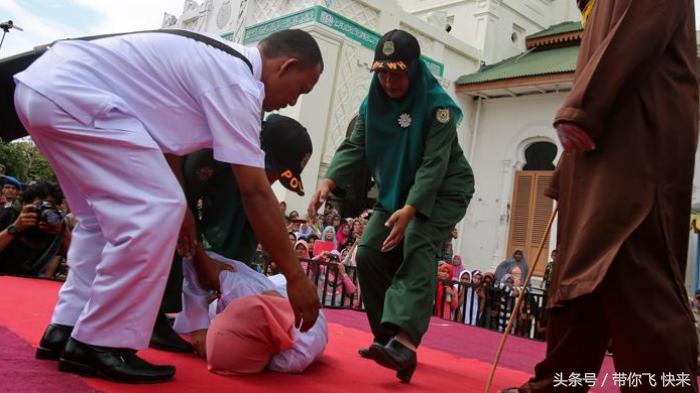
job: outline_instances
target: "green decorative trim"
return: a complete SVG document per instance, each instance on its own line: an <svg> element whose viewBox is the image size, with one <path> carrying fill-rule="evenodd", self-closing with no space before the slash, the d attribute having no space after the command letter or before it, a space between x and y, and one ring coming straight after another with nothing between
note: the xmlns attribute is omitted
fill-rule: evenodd
<svg viewBox="0 0 700 393"><path fill-rule="evenodd" d="M272 33L311 22L315 22L330 28L365 47L373 51L381 36L381 35L358 24L357 23L322 6L314 6L314 7L257 24L246 28L243 40L243 45L248 45L252 43L260 41ZM443 76L445 65L426 56L421 57L434 75ZM233 33L222 34L222 38L229 40L233 40Z"/></svg>
<svg viewBox="0 0 700 393"><path fill-rule="evenodd" d="M246 28L243 40L243 44L245 45L262 40L269 35L275 32L291 28L305 23L317 21L317 10L318 6L311 8L263 22Z"/></svg>

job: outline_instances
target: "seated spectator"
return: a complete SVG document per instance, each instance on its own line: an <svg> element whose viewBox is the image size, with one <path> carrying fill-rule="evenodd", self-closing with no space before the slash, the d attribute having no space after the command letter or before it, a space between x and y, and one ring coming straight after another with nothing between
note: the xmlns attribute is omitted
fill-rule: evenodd
<svg viewBox="0 0 700 393"><path fill-rule="evenodd" d="M0 273L30 276L41 276L48 273L52 277L58 262L55 258L62 249L67 250L70 240L70 231L68 230L58 206L62 202L63 196L57 187L48 183L42 182L27 187L22 196L22 210L13 223L4 228L0 228Z"/></svg>
<svg viewBox="0 0 700 393"><path fill-rule="evenodd" d="M512 257L504 261L500 264L498 266L495 273L495 282L500 283L502 280L505 274L512 274L512 269L516 266L520 268L521 272L523 278L527 277L528 271L528 265L526 259L524 258L522 250L516 249L513 254Z"/></svg>
<svg viewBox="0 0 700 393"><path fill-rule="evenodd" d="M243 375L259 373L267 368L273 371L288 373L301 373L322 355L328 340L327 324L325 316L321 310L318 319L309 331L303 333L294 327L294 314L286 298L286 279L281 275L267 277L251 269L243 263L224 258L210 251L207 256L229 266L220 271L221 295L208 306L208 293L198 285L197 274L191 261L184 260L183 310L176 318L174 327L177 332L191 335L196 354L207 359L209 371L224 375Z"/></svg>
<svg viewBox="0 0 700 393"><path fill-rule="evenodd" d="M0 229L3 229L7 227L15 221L21 209L21 205L19 202L19 195L21 188L21 183L13 177L9 176L0 176L2 187L0 194L2 198L2 202L0 205Z"/></svg>
<svg viewBox="0 0 700 393"><path fill-rule="evenodd" d="M292 246L293 247L294 247L297 241L297 235L293 232L289 232L288 234L290 243Z"/></svg>

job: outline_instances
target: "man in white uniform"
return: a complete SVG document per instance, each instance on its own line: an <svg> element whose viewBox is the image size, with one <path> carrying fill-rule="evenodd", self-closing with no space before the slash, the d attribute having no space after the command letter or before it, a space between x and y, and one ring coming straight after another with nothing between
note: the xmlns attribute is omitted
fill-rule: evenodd
<svg viewBox="0 0 700 393"><path fill-rule="evenodd" d="M59 370L88 375L97 375L117 381L135 383L166 381L174 376L174 366L153 366L137 356L135 350L147 347L176 245L183 255L191 254L196 245L194 221L178 182L181 178L179 156L204 148L212 148L216 160L231 163L240 189L245 210L257 237L288 279L289 301L303 332L315 323L320 305L312 284L306 279L288 242L283 219L276 200L264 172L264 153L260 148L261 113L295 104L298 97L311 91L324 68L319 46L306 31L288 30L272 34L253 48L229 44L249 61L251 68L243 60L197 40L166 33L137 33L89 41L60 41L22 73L16 74L15 104L20 120L54 169L78 222L68 256L69 274L36 357L59 359Z"/></svg>

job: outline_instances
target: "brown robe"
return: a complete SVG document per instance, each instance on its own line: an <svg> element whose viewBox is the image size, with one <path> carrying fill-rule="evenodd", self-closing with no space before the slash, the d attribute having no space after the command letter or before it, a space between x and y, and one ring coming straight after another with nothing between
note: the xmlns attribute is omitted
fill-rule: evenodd
<svg viewBox="0 0 700 393"><path fill-rule="evenodd" d="M596 145L595 151L584 153L563 153L548 194L559 201L558 241L559 259L554 270L549 307L556 307L594 291L601 283L624 242L637 230L654 208L660 212L661 223L652 236L667 245L668 259L675 280L681 292L686 265L693 171L698 127L697 55L693 0L597 0L584 31L574 85L563 106L556 114L555 122L573 122L589 133Z"/></svg>

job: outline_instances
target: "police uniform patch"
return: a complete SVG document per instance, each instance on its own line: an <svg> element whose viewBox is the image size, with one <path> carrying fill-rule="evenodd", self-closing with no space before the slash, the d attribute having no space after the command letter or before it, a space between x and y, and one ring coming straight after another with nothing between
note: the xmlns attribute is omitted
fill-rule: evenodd
<svg viewBox="0 0 700 393"><path fill-rule="evenodd" d="M393 41L385 41L383 45L382 52L385 56L389 56L393 54L395 51L395 46Z"/></svg>
<svg viewBox="0 0 700 393"><path fill-rule="evenodd" d="M438 109L436 112L436 118L438 122L445 124L449 122L450 118L450 112L448 108L444 108L442 109Z"/></svg>

